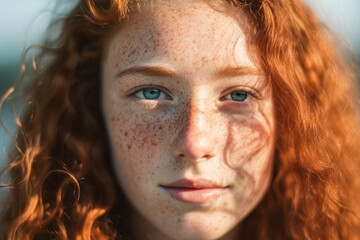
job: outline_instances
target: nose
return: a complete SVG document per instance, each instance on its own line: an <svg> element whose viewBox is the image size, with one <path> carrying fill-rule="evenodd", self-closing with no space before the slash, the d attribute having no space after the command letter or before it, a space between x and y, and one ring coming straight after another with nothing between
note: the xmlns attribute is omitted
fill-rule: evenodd
<svg viewBox="0 0 360 240"><path fill-rule="evenodd" d="M189 109L186 120L183 120L183 124L181 129L175 139L172 151L173 156L178 159L181 159L193 161L202 161L207 160L215 156L215 148L214 137L212 133L212 128L211 113L197 109Z"/></svg>

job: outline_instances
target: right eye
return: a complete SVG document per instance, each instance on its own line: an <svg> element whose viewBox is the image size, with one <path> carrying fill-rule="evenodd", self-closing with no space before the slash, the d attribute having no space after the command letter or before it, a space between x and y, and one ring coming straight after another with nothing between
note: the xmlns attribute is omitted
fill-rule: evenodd
<svg viewBox="0 0 360 240"><path fill-rule="evenodd" d="M162 90L155 88L147 88L142 90L141 90L137 92L134 94L137 98L142 99L149 100L153 100L166 99L167 97L167 96Z"/></svg>
<svg viewBox="0 0 360 240"><path fill-rule="evenodd" d="M243 91L235 91L230 93L230 96L233 101L242 102L246 101L248 99L249 95L247 92Z"/></svg>

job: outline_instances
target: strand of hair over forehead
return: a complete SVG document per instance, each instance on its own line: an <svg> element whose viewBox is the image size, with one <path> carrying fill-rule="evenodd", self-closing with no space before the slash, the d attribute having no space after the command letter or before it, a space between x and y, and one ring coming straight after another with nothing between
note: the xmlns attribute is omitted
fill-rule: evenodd
<svg viewBox="0 0 360 240"><path fill-rule="evenodd" d="M110 1L110 5L109 7L108 5L106 9L98 8L97 5L98 0L86 0L86 2L89 12L90 10L90 15L88 14L84 15L88 18L88 20L96 24L105 25L107 25L117 19L118 21L127 16L129 12L129 2L132 0L114 0Z"/></svg>
<svg viewBox="0 0 360 240"><path fill-rule="evenodd" d="M105 26L109 24L114 22L114 20L120 21L122 19L128 16L129 12L135 9L139 9L143 6L151 5L154 0L113 0L109 1L109 5L104 8L103 6L99 8L98 3L108 2L107 1L99 0L85 0L88 9L90 14L86 14L87 11L84 11L87 19L93 23L101 26ZM236 7L241 6L247 8L249 8L251 13L258 16L259 6L261 5L261 1L241 0L209 0L209 2L222 3L227 2Z"/></svg>

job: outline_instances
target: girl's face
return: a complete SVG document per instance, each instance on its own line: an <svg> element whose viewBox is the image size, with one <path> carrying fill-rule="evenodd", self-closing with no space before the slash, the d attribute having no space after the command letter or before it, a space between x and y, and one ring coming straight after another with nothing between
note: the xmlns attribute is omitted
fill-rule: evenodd
<svg viewBox="0 0 360 240"><path fill-rule="evenodd" d="M134 234L143 239L150 235L154 239L230 239L236 232L236 227L243 218L253 210L266 192L272 177L274 142L274 114L271 87L248 53L244 33L238 24L242 16L229 9L217 10L204 1L173 0L169 1L153 1L142 11L134 12L109 40L105 50L103 62L102 103L113 155L112 161L118 182L131 204L132 224L138 231Z"/></svg>

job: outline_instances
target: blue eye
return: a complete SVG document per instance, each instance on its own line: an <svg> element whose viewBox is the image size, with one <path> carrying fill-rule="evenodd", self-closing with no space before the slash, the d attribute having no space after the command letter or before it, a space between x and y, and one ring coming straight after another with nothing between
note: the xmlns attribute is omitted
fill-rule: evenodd
<svg viewBox="0 0 360 240"><path fill-rule="evenodd" d="M232 100L234 101L238 101L242 102L246 100L248 97L248 93L243 91L234 91L233 93L232 91L230 95Z"/></svg>
<svg viewBox="0 0 360 240"><path fill-rule="evenodd" d="M164 99L166 98L166 94L162 91L156 88L148 88L143 90L142 90L136 93L135 96L140 99L153 100Z"/></svg>

